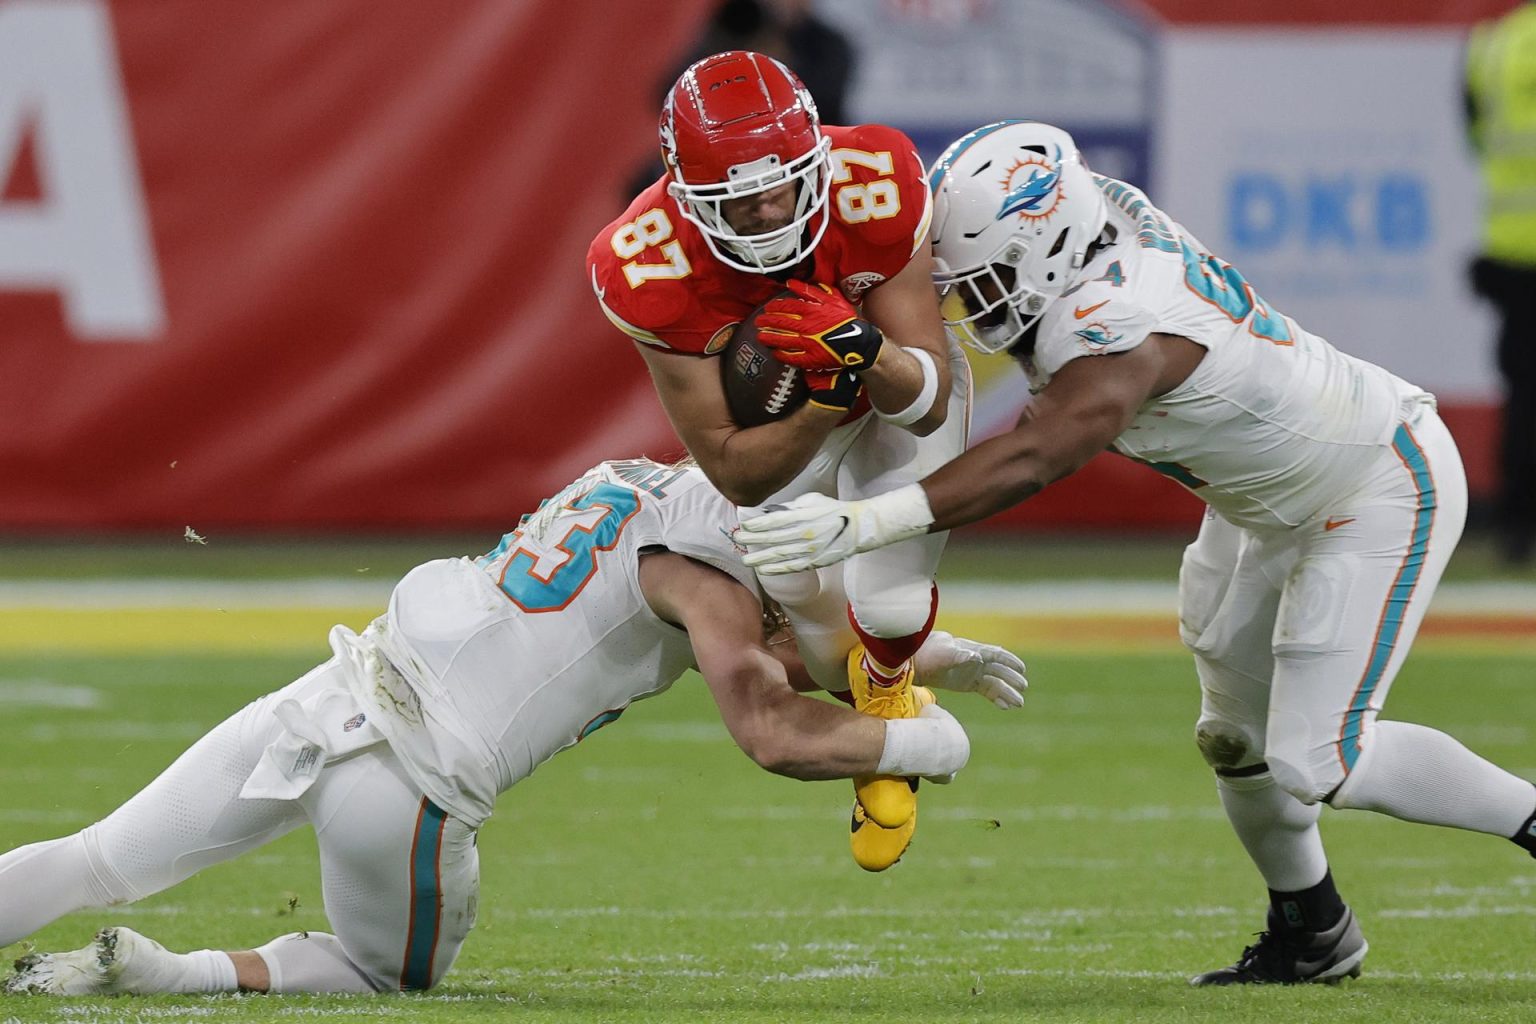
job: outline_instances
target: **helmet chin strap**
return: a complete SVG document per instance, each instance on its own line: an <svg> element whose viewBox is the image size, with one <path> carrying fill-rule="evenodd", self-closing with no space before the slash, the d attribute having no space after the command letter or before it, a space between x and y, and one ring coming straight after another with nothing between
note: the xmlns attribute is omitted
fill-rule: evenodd
<svg viewBox="0 0 1536 1024"><path fill-rule="evenodd" d="M739 236L741 241L722 241L723 245L741 259L762 264L775 265L792 256L800 240L794 232L787 232L780 238L766 245L754 245L751 241L751 236ZM804 229L798 234L803 237ZM774 269L788 269L781 266Z"/></svg>

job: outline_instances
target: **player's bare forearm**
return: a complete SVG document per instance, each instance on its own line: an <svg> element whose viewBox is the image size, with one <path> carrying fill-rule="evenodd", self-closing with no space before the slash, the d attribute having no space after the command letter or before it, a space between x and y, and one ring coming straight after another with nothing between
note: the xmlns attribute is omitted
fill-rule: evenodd
<svg viewBox="0 0 1536 1024"><path fill-rule="evenodd" d="M678 436L713 485L735 504L743 506L758 505L790 482L807 463L844 414L809 403L783 419L749 429L736 425L729 411L720 379L720 360L680 355L637 346L645 358L664 410Z"/></svg>
<svg viewBox="0 0 1536 1024"><path fill-rule="evenodd" d="M757 760L760 766L773 773L805 781L837 779L874 772L879 765L885 745L885 722L844 706L801 694L792 694L776 702L780 708L775 717L782 732L765 748L759 748Z"/></svg>
<svg viewBox="0 0 1536 1024"><path fill-rule="evenodd" d="M821 688L811 676L800 653L792 632L787 627L767 638L766 642L768 650L784 669L790 687L798 693L813 693L820 692Z"/></svg>
<svg viewBox="0 0 1536 1024"><path fill-rule="evenodd" d="M925 381L924 370L917 358L903 348L888 341L882 348L876 363L860 375L871 402L878 411L894 414L908 408L922 393ZM943 425L947 415L948 377L947 358L932 357L936 368L943 367L943 372L938 378L934 399L929 409L906 429L919 436L926 436Z"/></svg>
<svg viewBox="0 0 1536 1024"><path fill-rule="evenodd" d="M805 780L835 779L871 772L879 765L885 746L884 722L833 703L799 694L790 685L783 659L762 642L762 608L755 594L723 572L675 553L662 551L643 556L640 563L640 585L652 610L660 617L687 630L697 666L735 743L758 765L771 772Z"/></svg>
<svg viewBox="0 0 1536 1024"><path fill-rule="evenodd" d="M689 632L700 669L733 739L754 762L767 771L803 780L837 779L874 771L879 763L885 744L884 723L846 707L795 692L776 653L756 643L743 644L694 625ZM712 611L694 615L695 623L714 615Z"/></svg>
<svg viewBox="0 0 1536 1024"><path fill-rule="evenodd" d="M935 519L929 532L939 532L980 520L1028 499L1043 489L1047 481L1040 452L1026 439L1007 434L982 442L921 481Z"/></svg>
<svg viewBox="0 0 1536 1024"><path fill-rule="evenodd" d="M880 329L885 338L878 360L861 375L876 409L892 414L907 408L920 394L923 384L923 368L908 349L919 349L931 358L937 386L932 406L906 429L923 436L940 427L946 419L951 382L948 359L948 344L931 279L932 257L925 242L905 267L892 278L869 291L862 303L862 315Z"/></svg>
<svg viewBox="0 0 1536 1024"><path fill-rule="evenodd" d="M711 482L732 502L741 506L759 505L789 484L808 463L831 431L846 416L844 412L808 403L784 419L755 427L731 429L720 433L717 447L712 445L708 459L699 455L700 465Z"/></svg>
<svg viewBox="0 0 1536 1024"><path fill-rule="evenodd" d="M1051 483L1075 472L1113 443L1157 387L1159 362L1154 351L1077 359L1065 366L1041 392L1013 430L980 443L922 481L935 520L929 531L935 532L976 521L1025 501Z"/></svg>

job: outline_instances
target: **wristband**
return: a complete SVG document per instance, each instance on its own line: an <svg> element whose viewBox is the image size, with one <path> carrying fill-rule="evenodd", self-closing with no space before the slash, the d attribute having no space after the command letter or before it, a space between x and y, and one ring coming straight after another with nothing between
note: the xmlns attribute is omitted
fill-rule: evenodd
<svg viewBox="0 0 1536 1024"><path fill-rule="evenodd" d="M923 382L918 394L906 408L898 412L889 413L876 409L877 415L888 422L904 427L916 422L929 412L937 399L939 379L936 364L931 354L923 348L904 346L902 348L917 360L922 368Z"/></svg>

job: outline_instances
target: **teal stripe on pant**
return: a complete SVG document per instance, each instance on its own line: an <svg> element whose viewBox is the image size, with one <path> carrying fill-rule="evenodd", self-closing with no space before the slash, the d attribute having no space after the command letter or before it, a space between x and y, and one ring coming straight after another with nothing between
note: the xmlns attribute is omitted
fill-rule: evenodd
<svg viewBox="0 0 1536 1024"><path fill-rule="evenodd" d="M1342 725L1338 745L1339 756L1346 772L1352 770L1361 752L1360 736L1363 730L1363 716L1377 687L1384 675L1400 636L1405 610L1420 578L1432 531L1437 501L1433 478L1424 453L1405 424L1399 427L1394 437L1394 450L1412 475L1417 492L1417 508L1409 547L1389 594L1373 644L1371 656Z"/></svg>
<svg viewBox="0 0 1536 1024"><path fill-rule="evenodd" d="M431 987L434 961L439 934L442 900L440 861L446 813L429 800L423 797L410 858L410 904L408 932L400 986L402 990L423 990Z"/></svg>

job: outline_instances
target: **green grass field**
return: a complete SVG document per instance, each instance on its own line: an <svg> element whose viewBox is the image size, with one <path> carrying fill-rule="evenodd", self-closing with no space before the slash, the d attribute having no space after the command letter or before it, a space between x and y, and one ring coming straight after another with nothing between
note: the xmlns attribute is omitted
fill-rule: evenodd
<svg viewBox="0 0 1536 1024"><path fill-rule="evenodd" d="M1334 988L1192 991L1185 976L1232 960L1262 923L1263 889L1222 818L1211 781L1190 739L1199 698L1187 660L1173 644L1124 648L1037 643L1024 651L1033 688L1024 710L1004 714L966 694L946 699L973 736L973 761L953 787L924 787L917 836L905 859L883 875L861 873L847 855L848 783L800 784L761 773L729 741L699 680L690 678L554 760L505 796L482 837L481 921L443 986L425 995L367 998L182 997L54 1000L0 996L0 1021L266 1021L292 1018L575 1021L1510 1021L1536 1020L1536 969L1532 968L1535 862L1497 840L1336 811L1324 815L1335 873L1373 944L1362 979ZM325 611L308 610L273 633L206 653L178 643L178 611L156 612L155 641L121 653L85 635L110 625L111 613L70 621L49 636L45 617L27 622L28 644L0 642L0 707L8 736L0 770L0 849L75 830L113 809L204 731L250 698L291 680L324 656ZM324 928L313 842L307 830L135 906L69 916L34 937L39 948L75 948L106 922L126 923L178 949L251 947L285 931ZM1409 661L1388 704L1393 716L1437 725L1513 770L1536 779L1529 722L1536 720L1536 649L1519 639L1497 646L1425 643Z"/></svg>

